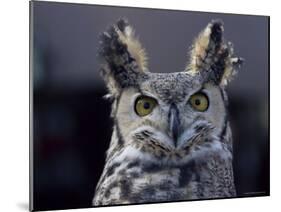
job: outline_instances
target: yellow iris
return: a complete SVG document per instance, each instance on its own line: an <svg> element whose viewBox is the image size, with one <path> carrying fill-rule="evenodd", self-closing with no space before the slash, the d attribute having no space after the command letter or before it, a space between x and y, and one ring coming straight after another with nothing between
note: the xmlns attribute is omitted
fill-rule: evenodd
<svg viewBox="0 0 281 212"><path fill-rule="evenodd" d="M150 97L144 96L138 97L135 103L135 109L136 113L140 116L145 116L151 113L156 105L157 105L157 101L154 99Z"/></svg>
<svg viewBox="0 0 281 212"><path fill-rule="evenodd" d="M208 109L209 103L208 97L203 93L200 92L200 93L193 94L190 98L189 101L192 107L196 110L202 112L206 111Z"/></svg>

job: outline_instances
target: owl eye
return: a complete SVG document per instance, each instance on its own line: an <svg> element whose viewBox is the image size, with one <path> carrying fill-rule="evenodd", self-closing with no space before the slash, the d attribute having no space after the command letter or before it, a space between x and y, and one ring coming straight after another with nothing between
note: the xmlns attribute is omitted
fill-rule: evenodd
<svg viewBox="0 0 281 212"><path fill-rule="evenodd" d="M157 105L157 101L154 99L150 97L145 96L141 96L137 98L135 104L135 111L140 117L145 116L151 113L156 105Z"/></svg>
<svg viewBox="0 0 281 212"><path fill-rule="evenodd" d="M203 112L207 110L209 105L209 101L207 95L201 92L194 94L190 97L189 102L194 109L198 111Z"/></svg>

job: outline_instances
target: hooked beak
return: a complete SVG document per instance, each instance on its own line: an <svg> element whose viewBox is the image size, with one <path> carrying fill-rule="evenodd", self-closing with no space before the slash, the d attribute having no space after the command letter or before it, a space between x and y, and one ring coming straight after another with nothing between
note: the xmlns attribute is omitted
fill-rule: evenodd
<svg viewBox="0 0 281 212"><path fill-rule="evenodd" d="M177 140L180 134L180 124L179 111L177 107L174 103L172 103L169 110L168 117L169 127L169 131L170 131L175 144L176 147L177 145Z"/></svg>

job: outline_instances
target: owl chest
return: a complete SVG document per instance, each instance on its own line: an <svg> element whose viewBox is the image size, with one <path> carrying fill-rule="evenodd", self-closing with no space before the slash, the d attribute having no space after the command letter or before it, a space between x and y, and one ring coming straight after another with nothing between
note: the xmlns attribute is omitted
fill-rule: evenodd
<svg viewBox="0 0 281 212"><path fill-rule="evenodd" d="M164 166L153 164L144 164L139 160L135 160L133 161L113 163L105 169L104 177L101 180L99 189L98 189L100 204L114 204L137 203L167 201L181 200L216 197L227 196L231 194L232 185L233 183L231 178L228 183L222 180L227 174L214 169L212 170L207 165L197 164L193 161L181 166Z"/></svg>

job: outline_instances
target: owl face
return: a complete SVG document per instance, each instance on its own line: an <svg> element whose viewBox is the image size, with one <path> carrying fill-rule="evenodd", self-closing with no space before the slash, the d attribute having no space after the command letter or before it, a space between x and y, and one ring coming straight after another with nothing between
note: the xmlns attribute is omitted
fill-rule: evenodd
<svg viewBox="0 0 281 212"><path fill-rule="evenodd" d="M136 142L142 145L155 146L155 149L158 145L170 151L180 152L185 149L189 150L195 146L201 145L199 141L207 139L211 136L219 136L225 123L225 107L221 89L211 82L202 84L202 80L198 75L193 76L188 73L180 73L160 74L148 74L145 80L135 87L131 87L124 90L121 95L116 113L116 120L118 120L119 128L125 142L129 143Z"/></svg>
<svg viewBox="0 0 281 212"><path fill-rule="evenodd" d="M127 21L120 20L101 35L100 55L103 60L101 71L109 91L108 97L113 99L112 115L115 121L117 133L125 146L130 145L156 156L175 157L182 158L201 148L214 148L214 141L219 141L219 137L226 131L227 120L225 107L226 101L225 87L243 60L234 56L232 44L224 42L223 35L223 27L221 21L212 21L196 38L192 47L188 64L184 71L173 73L152 73L148 70L146 54L140 43L134 35L134 31Z"/></svg>

